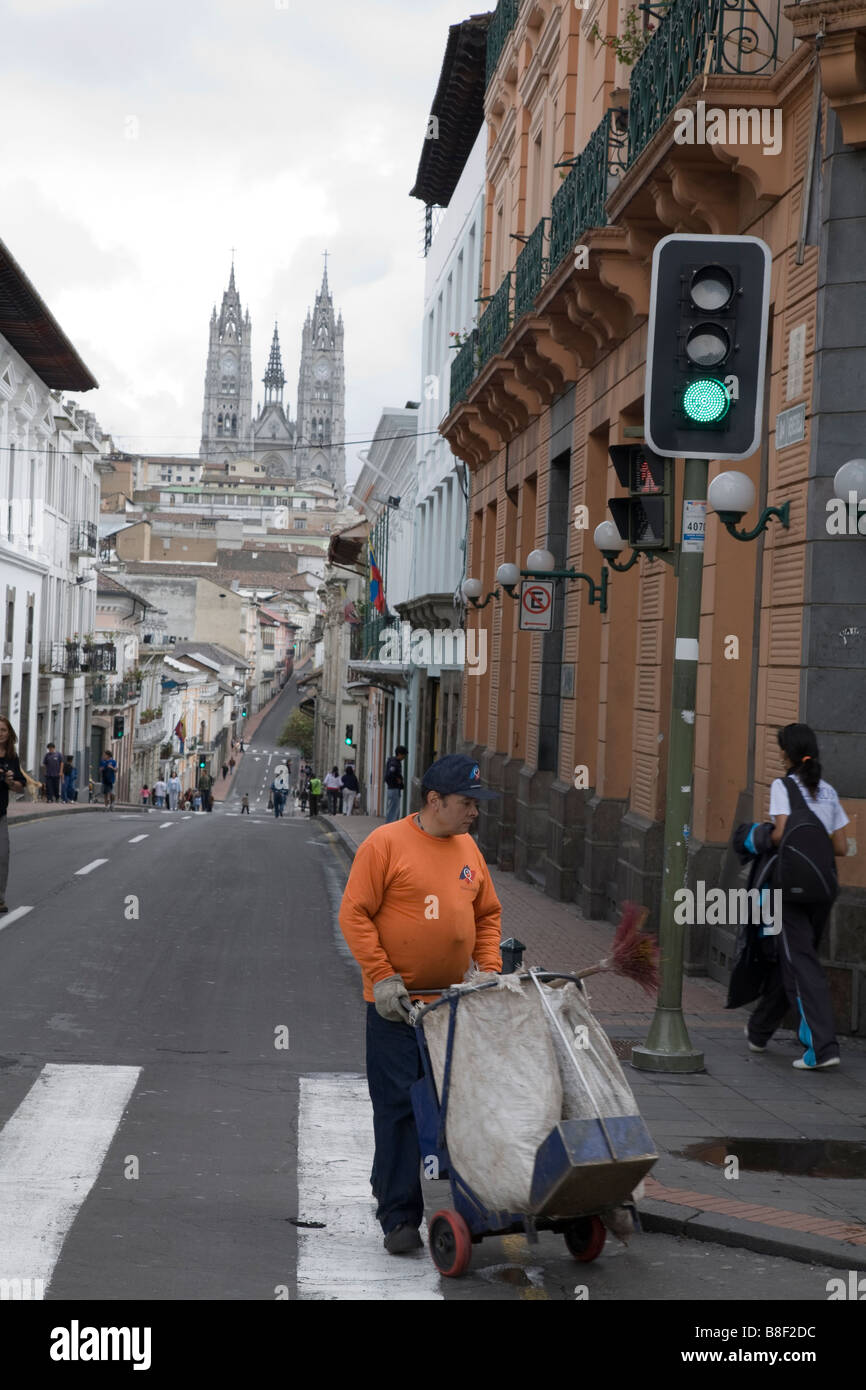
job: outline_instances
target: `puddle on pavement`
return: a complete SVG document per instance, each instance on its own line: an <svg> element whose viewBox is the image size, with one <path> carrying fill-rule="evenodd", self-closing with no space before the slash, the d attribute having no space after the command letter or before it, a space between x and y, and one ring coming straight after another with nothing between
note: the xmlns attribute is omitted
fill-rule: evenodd
<svg viewBox="0 0 866 1390"><path fill-rule="evenodd" d="M520 1287L543 1287L543 1271L539 1268L514 1265L494 1265L483 1267L479 1267L477 1273L489 1282L499 1282Z"/></svg>
<svg viewBox="0 0 866 1390"><path fill-rule="evenodd" d="M722 1168L728 1156L736 1156L741 1168L750 1171L832 1179L866 1179L866 1143L840 1140L795 1140L777 1139L715 1138L697 1142L677 1151L677 1155Z"/></svg>

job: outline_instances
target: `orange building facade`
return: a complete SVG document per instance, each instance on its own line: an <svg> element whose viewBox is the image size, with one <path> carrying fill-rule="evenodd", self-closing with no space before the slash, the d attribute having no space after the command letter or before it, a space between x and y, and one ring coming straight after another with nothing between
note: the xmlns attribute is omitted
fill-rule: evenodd
<svg viewBox="0 0 866 1390"><path fill-rule="evenodd" d="M772 251L771 314L762 446L746 463L710 462L709 478L732 466L753 478L760 509L790 500L790 529L772 523L755 543L738 543L708 511L701 612L689 882L737 887L740 867L728 848L738 821L768 818L770 781L783 773L775 732L788 722L808 722L817 730L826 778L836 787L849 817L850 857L839 861L843 887L827 949L840 1029L866 1028L866 868L856 853L857 825L866 810L866 658L834 634L859 627L866 588L866 538L828 536L823 519L835 469L854 454L832 421L859 408L853 386L834 403L827 260L844 245L844 221L866 216L845 189L863 185L866 131L858 84L859 18L840 4L820 7L825 33L816 65L819 6L740 5L679 0L634 23L648 25L629 53L625 9L610 0L578 7L546 0L513 0L498 6L488 32L486 229L478 326L452 367L450 408L440 429L471 472L468 570L490 594L503 561L525 566L533 548L552 550L558 565L600 577L604 562L591 537L620 489L607 449L641 437L651 258L655 244L670 232L758 235ZM626 899L644 902L658 925L676 592L672 566L643 557L627 574L609 572L607 613L590 604L585 583L559 582L550 633L520 632L517 604L504 592L465 619L487 631L488 670L464 679L464 744L502 798L481 808L480 842L487 857L595 918L613 917ZM689 929L686 969L727 977L736 929L722 924ZM698 102L725 113L726 141L678 143L684 110L699 118ZM776 416L805 404L805 436L777 447ZM676 461L676 537L680 539L682 461ZM863 334L843 346L866 364ZM736 126L742 108L758 111L757 123ZM755 143L740 139L747 128L767 137Z"/></svg>

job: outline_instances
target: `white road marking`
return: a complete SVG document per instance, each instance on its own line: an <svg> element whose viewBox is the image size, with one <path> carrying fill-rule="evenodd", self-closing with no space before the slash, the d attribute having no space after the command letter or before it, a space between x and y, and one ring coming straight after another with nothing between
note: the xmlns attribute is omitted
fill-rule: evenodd
<svg viewBox="0 0 866 1390"><path fill-rule="evenodd" d="M77 871L76 872L77 876L82 876L88 874L96 868L109 861L107 858L99 858L92 861Z"/></svg>
<svg viewBox="0 0 866 1390"><path fill-rule="evenodd" d="M185 814L180 818L183 820L187 820L192 818L192 814Z"/></svg>
<svg viewBox="0 0 866 1390"><path fill-rule="evenodd" d="M141 1067L47 1064L0 1134L0 1277L50 1280L69 1229L98 1176L109 1147L140 1075Z"/></svg>
<svg viewBox="0 0 866 1390"><path fill-rule="evenodd" d="M174 820L173 821L165 822L160 824L159 829L167 828L175 824Z"/></svg>
<svg viewBox="0 0 866 1390"><path fill-rule="evenodd" d="M440 1278L426 1248L414 1255L392 1256L383 1249L383 1235L374 1215L369 1179L374 1145L371 1106L365 1077L349 1074L315 1074L300 1077L298 1161L299 1220L325 1222L323 1229L298 1230L297 1278L299 1297L306 1300L442 1301Z"/></svg>
<svg viewBox="0 0 866 1390"><path fill-rule="evenodd" d="M21 906L11 911L0 919L0 930L4 929L14 922L33 910L33 906Z"/></svg>
<svg viewBox="0 0 866 1390"><path fill-rule="evenodd" d="M128 842L132 844L137 843L149 837L149 834L144 833L131 838Z"/></svg>

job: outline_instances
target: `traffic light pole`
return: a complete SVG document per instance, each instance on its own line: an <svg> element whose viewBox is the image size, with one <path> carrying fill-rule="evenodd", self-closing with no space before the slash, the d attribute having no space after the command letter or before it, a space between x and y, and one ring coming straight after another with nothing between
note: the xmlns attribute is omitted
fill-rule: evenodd
<svg viewBox="0 0 866 1390"><path fill-rule="evenodd" d="M632 1049L632 1064L639 1070L685 1073L704 1071L704 1055L692 1048L682 1009L682 993L685 926L674 921L675 893L686 886L689 836L692 824L695 716L703 561L703 546L686 549L683 536L678 553L675 646L669 734L660 930L660 981L656 1010L645 1044ZM691 502L707 499L708 460L687 458L685 462L683 498Z"/></svg>

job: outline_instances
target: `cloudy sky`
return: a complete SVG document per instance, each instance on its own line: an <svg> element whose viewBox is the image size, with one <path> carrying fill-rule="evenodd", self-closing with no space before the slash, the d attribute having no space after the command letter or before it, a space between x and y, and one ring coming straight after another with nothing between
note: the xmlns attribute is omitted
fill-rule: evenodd
<svg viewBox="0 0 866 1390"><path fill-rule="evenodd" d="M473 11L454 0L327 0L28 0L1 0L0 84L5 116L0 126L0 233L100 383L100 389L78 397L124 450L198 454L209 316L227 283L233 245L238 289L253 321L254 408L258 400L275 318L279 321L289 408L295 416L301 325L322 278L322 250L329 250L329 280L346 328L347 440L370 441L382 407L419 398L423 284L422 205L410 197L449 27ZM350 479L360 466L350 445L346 452Z"/></svg>

